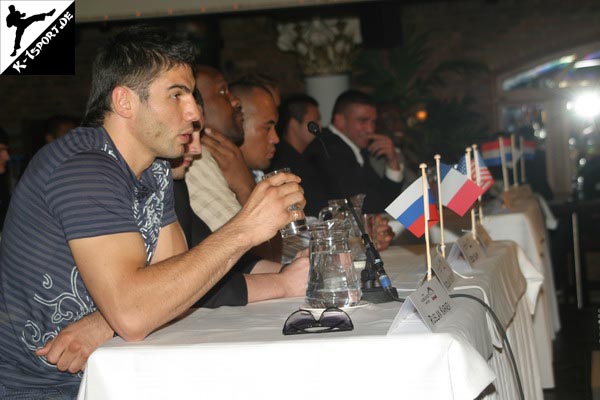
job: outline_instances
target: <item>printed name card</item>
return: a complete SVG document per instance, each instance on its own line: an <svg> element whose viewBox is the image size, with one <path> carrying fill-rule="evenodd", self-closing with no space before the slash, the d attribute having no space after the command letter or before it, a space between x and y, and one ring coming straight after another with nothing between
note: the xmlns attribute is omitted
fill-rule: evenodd
<svg viewBox="0 0 600 400"><path fill-rule="evenodd" d="M476 226L476 233L482 247L487 251L493 240L485 228L481 223L477 223Z"/></svg>
<svg viewBox="0 0 600 400"><path fill-rule="evenodd" d="M485 256L482 248L478 241L474 239L472 233L470 232L458 238L456 243L465 259L470 265L472 267Z"/></svg>
<svg viewBox="0 0 600 400"><path fill-rule="evenodd" d="M518 189L514 187L511 187L508 191L502 192L500 196L505 207L510 209L514 204L516 200L520 197Z"/></svg>
<svg viewBox="0 0 600 400"><path fill-rule="evenodd" d="M534 195L530 185L528 184L520 184L519 188L518 186L518 190L519 192L521 197L529 197Z"/></svg>
<svg viewBox="0 0 600 400"><path fill-rule="evenodd" d="M432 269L436 276L448 291L456 279L453 271L447 260L434 250L432 253L431 262Z"/></svg>
<svg viewBox="0 0 600 400"><path fill-rule="evenodd" d="M388 332L390 334L401 332L400 325L405 319L416 312L431 332L435 331L436 326L440 324L444 319L455 307L454 303L438 279L434 277L430 281L426 281L423 285L407 297L395 318Z"/></svg>
<svg viewBox="0 0 600 400"><path fill-rule="evenodd" d="M463 278L468 279L472 277L473 270L468 262L462 257L460 248L455 241L452 246L446 258L447 263L450 265L455 274Z"/></svg>

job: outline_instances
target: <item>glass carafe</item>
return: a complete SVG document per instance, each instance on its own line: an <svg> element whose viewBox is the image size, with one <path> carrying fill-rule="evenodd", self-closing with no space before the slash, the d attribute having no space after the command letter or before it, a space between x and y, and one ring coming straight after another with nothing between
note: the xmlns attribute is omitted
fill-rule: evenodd
<svg viewBox="0 0 600 400"><path fill-rule="evenodd" d="M350 211L345 199L333 199L328 201L328 207L323 208L319 213L319 221L324 221L333 219L346 220L350 225L351 229L349 235L349 242L353 258L355 262L360 261L365 261L366 259L365 249L362 240L360 231ZM362 208L366 194L356 194L350 198L354 209L359 217L362 217Z"/></svg>
<svg viewBox="0 0 600 400"><path fill-rule="evenodd" d="M335 220L323 222L311 228L311 238L309 246L310 266L308 286L306 294L306 302L312 307L317 308L356 306L361 299L360 280L353 266L352 252L349 245L348 238L350 227L348 221Z"/></svg>

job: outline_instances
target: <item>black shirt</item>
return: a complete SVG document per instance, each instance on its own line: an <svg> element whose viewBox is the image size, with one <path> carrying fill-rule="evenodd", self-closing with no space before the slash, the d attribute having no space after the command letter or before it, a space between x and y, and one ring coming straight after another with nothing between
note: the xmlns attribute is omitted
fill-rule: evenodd
<svg viewBox="0 0 600 400"><path fill-rule="evenodd" d="M258 261L258 258L247 253L243 256L240 259L234 266L208 293L195 303L194 307L216 308L222 306L242 306L247 304L248 300L248 295L246 282L243 273L249 273ZM212 233L210 229L192 210L190 204L187 186L184 180L178 180L174 182L174 190L175 210L180 224L185 234L189 249L198 244Z"/></svg>

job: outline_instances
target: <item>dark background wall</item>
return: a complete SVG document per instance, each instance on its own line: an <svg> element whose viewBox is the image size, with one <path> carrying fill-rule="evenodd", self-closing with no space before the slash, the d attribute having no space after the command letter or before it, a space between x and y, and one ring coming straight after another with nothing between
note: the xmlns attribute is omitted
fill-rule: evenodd
<svg viewBox="0 0 600 400"><path fill-rule="evenodd" d="M556 51L600 40L600 2L596 0L573 0L569 1L549 0L475 0L467 1L404 2L401 7L392 2L385 24L396 21L392 34L401 31L430 32L432 49L430 61L422 67L425 72L444 59L466 58L486 63L492 74L475 79L451 81L449 87L438 92L439 97L458 94L469 94L476 99L475 109L486 116L490 126L494 126L496 100L499 96L495 89L496 76ZM335 8L274 11L259 13L195 17L155 22L169 24L183 30L191 30L213 46L207 50L207 61L219 64L228 78L235 78L245 73L258 71L271 75L280 81L283 93L303 90L302 76L293 54L280 52L277 47L276 22L296 17L306 17L320 14L326 16L340 12L346 15L365 15L372 18L362 5ZM97 47L119 24L90 24L79 26L76 53L76 76L58 76L0 77L0 123L14 138L14 147L27 147L31 128L35 122L55 114L82 116L88 92L92 61Z"/></svg>

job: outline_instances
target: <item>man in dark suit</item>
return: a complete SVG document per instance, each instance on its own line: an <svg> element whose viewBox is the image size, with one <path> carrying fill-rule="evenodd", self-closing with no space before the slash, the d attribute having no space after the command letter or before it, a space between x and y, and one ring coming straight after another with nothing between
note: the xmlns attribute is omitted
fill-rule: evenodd
<svg viewBox="0 0 600 400"><path fill-rule="evenodd" d="M311 202L307 202L304 210L307 215L316 216L321 209L327 205L327 200L335 198L335 193L330 191L328 187L324 185L318 171L303 154L305 150L316 137L309 132L307 126L310 121L314 121L320 125L320 115L317 101L308 95L298 94L287 97L281 104L277 130L283 138L276 146L276 151L269 171L288 167L295 174L301 177L303 190L311 193Z"/></svg>
<svg viewBox="0 0 600 400"><path fill-rule="evenodd" d="M360 193L366 194L363 211L367 213L380 213L400 194L403 177L403 166L400 162L392 141L388 136L375 133L377 114L376 106L369 96L359 91L350 90L341 94L337 99L333 108L331 125L323 130L321 137L322 143L317 140L311 141L304 153L307 158L317 169L324 185L337 193L336 197L340 198ZM379 176L372 167L369 160L370 156L383 157L387 160L383 177ZM305 190L307 205L314 201L311 193Z"/></svg>

